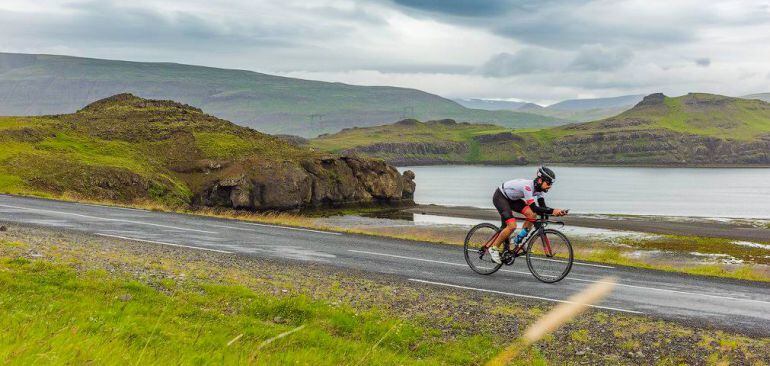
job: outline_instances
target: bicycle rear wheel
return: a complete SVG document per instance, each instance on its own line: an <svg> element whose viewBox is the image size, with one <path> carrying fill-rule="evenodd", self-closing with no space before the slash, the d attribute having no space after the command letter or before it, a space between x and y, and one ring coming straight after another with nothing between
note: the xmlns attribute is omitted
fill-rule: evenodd
<svg viewBox="0 0 770 366"><path fill-rule="evenodd" d="M528 242L526 258L528 267L531 272L538 280L548 283L554 283L563 279L570 272L573 262L573 250L571 244L566 236L557 230L549 229L545 229L540 233L531 237Z"/></svg>
<svg viewBox="0 0 770 366"><path fill-rule="evenodd" d="M483 223L473 227L466 236L464 246L464 254L466 261L474 272L484 275L488 275L497 271L503 265L492 262L489 253L484 249L484 245L495 237L501 229L490 223Z"/></svg>

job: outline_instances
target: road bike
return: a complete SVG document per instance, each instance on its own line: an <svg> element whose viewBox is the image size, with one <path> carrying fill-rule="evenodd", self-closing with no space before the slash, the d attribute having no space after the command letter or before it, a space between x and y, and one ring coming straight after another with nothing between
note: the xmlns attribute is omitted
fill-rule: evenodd
<svg viewBox="0 0 770 366"><path fill-rule="evenodd" d="M534 222L534 228L518 246L511 248L511 239L507 238L503 243L505 247L500 253L502 263L498 264L492 261L485 244L495 241L502 229L490 223L479 224L470 229L466 236L464 245L466 261L474 272L484 275L491 275L500 269L503 264L512 265L517 257L525 255L528 268L535 278L546 283L554 283L563 279L570 272L573 262L573 250L569 239L560 231L547 227L555 224L563 226L563 221L550 221L546 215Z"/></svg>

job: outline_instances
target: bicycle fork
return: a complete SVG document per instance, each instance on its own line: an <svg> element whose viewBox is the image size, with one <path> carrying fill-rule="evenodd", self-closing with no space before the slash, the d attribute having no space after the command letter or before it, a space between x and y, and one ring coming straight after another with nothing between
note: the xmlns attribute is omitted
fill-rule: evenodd
<svg viewBox="0 0 770 366"><path fill-rule="evenodd" d="M547 236L545 232L544 231L541 235L543 240L543 244L545 255L548 257L553 257L553 253L551 248L550 241Z"/></svg>

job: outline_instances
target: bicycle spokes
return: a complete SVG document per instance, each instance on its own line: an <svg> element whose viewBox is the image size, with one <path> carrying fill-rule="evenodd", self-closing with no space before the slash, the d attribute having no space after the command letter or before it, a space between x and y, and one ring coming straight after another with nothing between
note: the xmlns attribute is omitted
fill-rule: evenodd
<svg viewBox="0 0 770 366"><path fill-rule="evenodd" d="M487 249L489 244L493 242L497 237L499 230L497 227L491 224L480 224L472 228L466 236L464 248L466 261L473 270L480 274L490 274L495 272L502 265L492 261Z"/></svg>
<svg viewBox="0 0 770 366"><path fill-rule="evenodd" d="M528 266L535 277L544 282L555 282L561 280L570 270L572 265L573 255L572 249L568 239L561 233L555 230L550 229L546 229L532 237L528 244L527 262Z"/></svg>

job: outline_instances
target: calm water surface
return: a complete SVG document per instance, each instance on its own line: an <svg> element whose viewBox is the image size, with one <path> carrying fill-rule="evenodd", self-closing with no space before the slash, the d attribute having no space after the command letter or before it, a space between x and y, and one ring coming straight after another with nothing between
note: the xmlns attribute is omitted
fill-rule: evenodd
<svg viewBox="0 0 770 366"><path fill-rule="evenodd" d="M749 169L737 168L708 169L704 168L639 168L617 167L566 167L552 166L557 175L557 182L545 198L550 207L569 208L576 213L684 216L749 218L770 218L770 169L764 168ZM400 167L399 171L410 170L415 171L417 187L415 201L421 204L434 204L450 206L468 206L492 208L491 197L495 189L505 180L533 177L537 168L532 166L521 167L469 166L418 166L414 167Z"/></svg>

